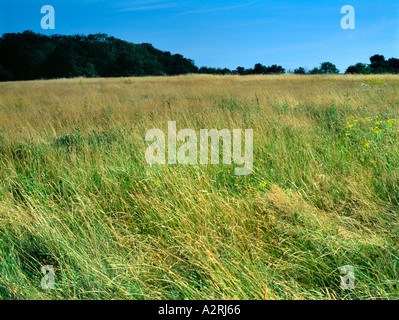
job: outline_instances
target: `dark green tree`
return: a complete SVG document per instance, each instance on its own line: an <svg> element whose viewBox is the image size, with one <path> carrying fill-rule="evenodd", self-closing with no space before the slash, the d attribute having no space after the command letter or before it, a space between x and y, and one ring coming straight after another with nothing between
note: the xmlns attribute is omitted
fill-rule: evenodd
<svg viewBox="0 0 399 320"><path fill-rule="evenodd" d="M294 70L294 74L306 74L305 68L301 67L298 68Z"/></svg>
<svg viewBox="0 0 399 320"><path fill-rule="evenodd" d="M134 44L111 37L104 34L67 36L61 35L46 36L34 33L29 30L22 33L4 34L0 37L0 81L11 80L29 80L43 78L66 78L82 76L91 77L99 76L104 77L162 75L173 75L193 73L197 73L198 69L193 61L178 54L173 55L156 49L151 44Z"/></svg>
<svg viewBox="0 0 399 320"><path fill-rule="evenodd" d="M390 68L390 72L394 74L398 74L399 72L399 59L394 58L390 58L388 61L388 63Z"/></svg>
<svg viewBox="0 0 399 320"><path fill-rule="evenodd" d="M247 74L246 69L243 67L237 67L235 71L233 72L238 75L243 75Z"/></svg>
<svg viewBox="0 0 399 320"><path fill-rule="evenodd" d="M309 74L322 74L322 72L319 68L315 67L313 69L309 70Z"/></svg>
<svg viewBox="0 0 399 320"><path fill-rule="evenodd" d="M333 63L329 62L322 62L320 68L321 73L326 74L338 74L339 72L339 71L335 65Z"/></svg>
<svg viewBox="0 0 399 320"><path fill-rule="evenodd" d="M390 65L388 61L386 61L384 56L382 55L375 55L371 57L370 58L370 62L371 62L369 66L374 74L377 74L390 73L391 71Z"/></svg>
<svg viewBox="0 0 399 320"><path fill-rule="evenodd" d="M367 74L371 73L371 68L366 64L362 63L358 63L356 64L348 67L345 73L348 74Z"/></svg>

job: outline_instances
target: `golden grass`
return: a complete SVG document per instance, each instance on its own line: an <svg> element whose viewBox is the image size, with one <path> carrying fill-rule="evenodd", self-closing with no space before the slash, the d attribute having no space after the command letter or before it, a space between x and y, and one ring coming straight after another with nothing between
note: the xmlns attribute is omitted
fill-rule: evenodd
<svg viewBox="0 0 399 320"><path fill-rule="evenodd" d="M399 183L398 124L398 104L399 77L390 75L372 76L339 75L331 76L194 76L103 79L78 79L0 83L0 297L4 299L384 299L398 299L398 233ZM154 128L167 129L167 121L177 121L178 129L254 129L254 172L246 177L233 176L233 166L149 166L145 160L145 132ZM43 291L40 286L40 267L47 264L56 268L56 290ZM356 290L346 291L340 287L340 268L345 265L354 265L356 273Z"/></svg>

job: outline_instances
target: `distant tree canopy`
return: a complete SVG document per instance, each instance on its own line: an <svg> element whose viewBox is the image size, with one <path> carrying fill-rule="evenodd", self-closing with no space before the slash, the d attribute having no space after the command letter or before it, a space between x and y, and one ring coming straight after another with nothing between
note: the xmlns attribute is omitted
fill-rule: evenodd
<svg viewBox="0 0 399 320"><path fill-rule="evenodd" d="M354 65L348 67L345 73L348 74L384 74L388 73L393 74L399 74L399 59L393 58L388 59L390 60L385 60L385 57L382 55L375 55L370 58L370 64L368 65L362 63L358 63Z"/></svg>
<svg viewBox="0 0 399 320"><path fill-rule="evenodd" d="M305 68L301 67L298 68L294 70L294 74L306 74L306 72Z"/></svg>
<svg viewBox="0 0 399 320"><path fill-rule="evenodd" d="M366 64L362 63L358 63L354 65L349 67L348 67L345 73L348 74L370 74L372 71L370 67Z"/></svg>
<svg viewBox="0 0 399 320"><path fill-rule="evenodd" d="M253 68L246 69L240 66L233 70L226 68L196 67L193 60L185 58L179 54L173 54L159 50L147 43L136 44L114 38L105 34L79 35L57 35L47 36L28 31L21 33L11 33L3 34L0 38L0 81L26 80L81 77L110 77L176 75L195 73L221 75L248 75L281 74L285 73L285 68L277 65L265 66L258 62ZM399 59L392 58L386 61L383 55L375 55L370 58L370 64L357 63L347 69L345 73L357 73L361 74L376 73L399 73ZM318 67L309 70L308 74L335 74L340 72L332 62L324 62ZM305 68L301 67L294 70L294 74L306 74Z"/></svg>
<svg viewBox="0 0 399 320"><path fill-rule="evenodd" d="M322 62L319 68L316 67L310 70L309 73L310 74L338 74L339 72L339 71L335 65L333 63L329 62Z"/></svg>
<svg viewBox="0 0 399 320"><path fill-rule="evenodd" d="M232 74L241 75L256 75L277 74L281 74L285 73L285 69L281 66L275 65L269 66L265 66L259 63L255 64L254 68L245 69L244 67L237 67L236 70L232 71Z"/></svg>
<svg viewBox="0 0 399 320"><path fill-rule="evenodd" d="M82 76L93 77L141 76L148 75L175 75L193 73L197 73L198 69L192 60L184 58L182 55L165 52L156 49L150 44L134 44L101 34L90 35L86 36L80 35L68 36L58 35L48 36L34 33L30 31L16 34L4 34L0 39L0 80L28 80L42 78L66 78Z"/></svg>
<svg viewBox="0 0 399 320"><path fill-rule="evenodd" d="M198 73L203 74L223 75L227 75L232 74L232 71L230 69L226 68L222 69L220 68L202 67L201 66Z"/></svg>
<svg viewBox="0 0 399 320"><path fill-rule="evenodd" d="M258 65L257 63L252 71L249 71L253 74L278 74L285 73L285 69L280 66L274 65L273 65L269 67L263 66L262 64L258 63Z"/></svg>
<svg viewBox="0 0 399 320"><path fill-rule="evenodd" d="M203 67L199 69L192 60L184 58L182 55L158 50L150 44L134 44L103 34L85 35L74 35L70 36L58 35L47 36L28 31L21 33L13 33L3 34L0 38L0 81L25 80L60 78L69 78L82 76L87 77L114 77L160 75L177 75L193 73L226 75L231 74L247 75L252 74L276 74L285 72L283 67L275 65L267 67L257 63L253 69L246 69L240 66L235 72L229 69Z"/></svg>
<svg viewBox="0 0 399 320"><path fill-rule="evenodd" d="M199 74L204 74L227 75L231 74L238 75L250 75L273 74L278 74L285 73L285 69L281 66L273 65L268 67L259 63L255 64L254 68L245 69L244 67L238 67L233 71L227 68L222 69L220 68L201 67L199 70Z"/></svg>

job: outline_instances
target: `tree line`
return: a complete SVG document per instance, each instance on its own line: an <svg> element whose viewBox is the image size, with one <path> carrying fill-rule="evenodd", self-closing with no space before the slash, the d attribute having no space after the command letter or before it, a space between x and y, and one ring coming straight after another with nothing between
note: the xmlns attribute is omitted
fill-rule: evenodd
<svg viewBox="0 0 399 320"><path fill-rule="evenodd" d="M0 81L28 80L41 79L85 77L109 77L148 76L198 74L230 75L282 74L287 72L282 66L275 65L265 66L259 63L252 68L237 67L234 71L226 68L197 67L193 60L186 58L179 54L174 54L156 49L149 43L136 44L121 40L104 34L78 35L56 35L48 36L28 31L21 33L5 33L0 38ZM346 70L348 74L399 73L399 59L392 58L386 61L383 55L374 55L370 60L370 64L357 63ZM307 71L303 67L293 70L294 74L336 74L340 72L332 62L324 62L320 66Z"/></svg>
<svg viewBox="0 0 399 320"><path fill-rule="evenodd" d="M156 49L150 44L135 44L102 34L65 36L61 35L46 36L28 31L21 33L13 33L3 34L0 40L0 80L25 80L59 78L67 78L83 76L88 77L112 77L158 75L173 75L195 73L199 70L192 60L184 58L181 54L173 54Z"/></svg>
<svg viewBox="0 0 399 320"><path fill-rule="evenodd" d="M237 67L234 71L227 68L222 69L220 68L201 67L197 73L204 74L227 75L229 74L242 75L249 75L272 74L280 74L285 73L285 69L283 67L276 65L269 66L265 66L259 63L252 68L247 69L243 67Z"/></svg>
<svg viewBox="0 0 399 320"><path fill-rule="evenodd" d="M393 58L386 60L383 55L375 55L370 58L370 64L358 63L354 65L348 67L346 71L347 74L382 74L386 73L393 74L399 74L399 59Z"/></svg>

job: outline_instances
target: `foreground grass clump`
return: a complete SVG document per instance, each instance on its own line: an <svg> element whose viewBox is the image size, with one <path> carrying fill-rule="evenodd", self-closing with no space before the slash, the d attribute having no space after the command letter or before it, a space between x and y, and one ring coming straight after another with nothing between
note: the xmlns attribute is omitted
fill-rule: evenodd
<svg viewBox="0 0 399 320"><path fill-rule="evenodd" d="M398 245L399 227L399 156L398 149L399 119L399 78L395 76L379 76L372 80L357 76L261 76L239 77L186 76L173 78L89 79L0 83L0 299L399 299ZM166 131L168 121L177 121L178 129L254 129L254 172L248 177L233 176L233 166L149 166L145 160L145 133L154 127ZM347 292L340 287L340 268L351 264L355 269L355 289ZM56 271L55 289L46 291L40 287L42 265L53 265Z"/></svg>

